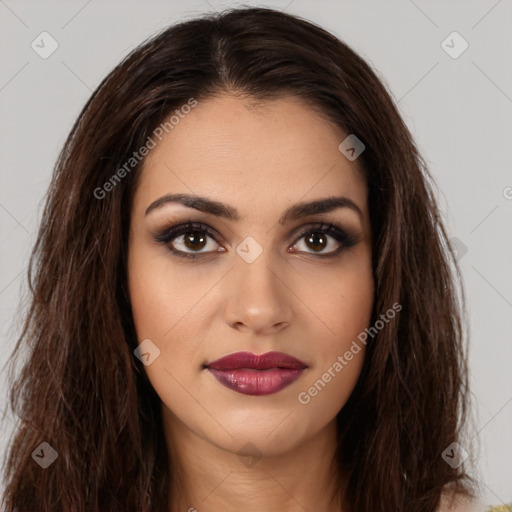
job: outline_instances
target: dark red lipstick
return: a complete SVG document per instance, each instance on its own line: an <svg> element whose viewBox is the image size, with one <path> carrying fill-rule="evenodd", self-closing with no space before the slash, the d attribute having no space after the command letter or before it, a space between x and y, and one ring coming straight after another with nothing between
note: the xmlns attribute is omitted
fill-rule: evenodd
<svg viewBox="0 0 512 512"><path fill-rule="evenodd" d="M275 393L286 387L299 378L302 373L307 367L305 363L289 355L279 352L270 352L258 355L247 352L237 352L226 356L205 365L208 370L220 383L229 388L240 393L250 395L267 395Z"/></svg>

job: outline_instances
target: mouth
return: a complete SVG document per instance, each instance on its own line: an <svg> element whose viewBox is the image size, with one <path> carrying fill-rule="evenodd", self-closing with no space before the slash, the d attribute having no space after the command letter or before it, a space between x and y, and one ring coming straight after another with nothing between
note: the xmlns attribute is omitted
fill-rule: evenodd
<svg viewBox="0 0 512 512"><path fill-rule="evenodd" d="M237 352L207 364L203 365L221 384L238 393L257 396L274 394L296 381L308 367L305 363L289 355L279 352L269 352L265 354L258 355L247 352Z"/></svg>

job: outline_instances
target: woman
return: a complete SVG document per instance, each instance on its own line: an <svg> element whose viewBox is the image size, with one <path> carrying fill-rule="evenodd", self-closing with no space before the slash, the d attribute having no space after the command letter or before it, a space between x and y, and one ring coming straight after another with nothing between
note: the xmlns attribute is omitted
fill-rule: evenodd
<svg viewBox="0 0 512 512"><path fill-rule="evenodd" d="M32 303L16 352L30 346L30 357L12 388L11 403L23 422L11 445L6 472L5 506L9 511L220 510L410 511L467 510L477 489L463 462L471 447L462 438L468 403L467 369L455 276L461 277L439 216L427 169L389 94L369 66L344 43L306 20L269 9L244 8L196 19L169 28L138 47L105 78L81 112L57 162L31 264Z"/></svg>

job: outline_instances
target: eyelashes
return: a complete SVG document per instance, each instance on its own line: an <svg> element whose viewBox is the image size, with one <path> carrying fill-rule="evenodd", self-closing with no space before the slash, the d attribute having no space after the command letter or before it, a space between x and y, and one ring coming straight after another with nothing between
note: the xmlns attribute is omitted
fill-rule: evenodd
<svg viewBox="0 0 512 512"><path fill-rule="evenodd" d="M184 234L197 233L205 235L215 240L218 238L207 225L190 221L189 222L172 226L165 228L154 236L156 242L169 246L170 251L179 257L191 259L195 259L206 256L207 254L211 254L211 252L189 253L172 248L171 242L176 238Z"/></svg>
<svg viewBox="0 0 512 512"><path fill-rule="evenodd" d="M185 223L169 226L162 229L154 235L154 240L158 243L168 246L170 251L177 257L191 260L210 256L215 253L225 252L225 248L221 250L217 249L202 251L205 247L200 248L202 252L195 251L189 252L183 251L175 248L173 244L174 240L183 235L189 235L193 234L193 238L199 236L201 243L204 241L208 244L208 238L212 239L218 244L218 239L222 239L208 225L197 222L189 221ZM320 251L298 251L306 254L306 255L324 259L339 256L344 250L356 245L359 241L359 237L351 233L332 223L317 223L309 225L296 237L292 245L294 247L307 235L320 235L322 239L326 240L327 245L330 245L330 241L324 236L326 235L338 242L339 246L335 251L331 250L327 252L321 252L326 249L321 247Z"/></svg>

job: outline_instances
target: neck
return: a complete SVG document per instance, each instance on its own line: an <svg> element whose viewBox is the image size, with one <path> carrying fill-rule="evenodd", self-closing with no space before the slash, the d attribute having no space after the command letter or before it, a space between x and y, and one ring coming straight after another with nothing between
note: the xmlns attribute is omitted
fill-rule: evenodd
<svg viewBox="0 0 512 512"><path fill-rule="evenodd" d="M347 478L342 478L336 462L336 421L334 420L312 438L290 451L278 455L268 456L258 451L251 452L251 444L247 445L247 455L237 455L236 450L230 451L220 447L193 432L164 407L163 411L164 427L170 460L171 474L169 512L209 512L218 511L231 512L243 510L247 512L285 512L311 510L322 512L340 511Z"/></svg>

